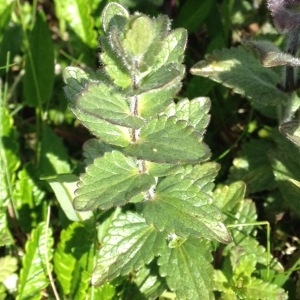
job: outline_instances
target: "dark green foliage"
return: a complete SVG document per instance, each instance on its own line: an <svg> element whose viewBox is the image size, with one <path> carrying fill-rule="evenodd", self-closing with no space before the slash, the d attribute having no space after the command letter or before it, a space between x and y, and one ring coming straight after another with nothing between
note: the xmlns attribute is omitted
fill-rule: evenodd
<svg viewBox="0 0 300 300"><path fill-rule="evenodd" d="M148 1L130 0L110 1L56 0L52 1L0 1L0 299L276 299L295 299L300 298L298 273L299 265L300 169L299 88L298 27L294 24L300 16L296 1L276 1L228 0Z"/></svg>

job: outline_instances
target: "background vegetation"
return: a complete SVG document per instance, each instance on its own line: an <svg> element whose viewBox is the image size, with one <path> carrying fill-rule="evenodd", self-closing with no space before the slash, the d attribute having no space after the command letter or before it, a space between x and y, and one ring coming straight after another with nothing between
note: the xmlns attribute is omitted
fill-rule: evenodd
<svg viewBox="0 0 300 300"><path fill-rule="evenodd" d="M58 187L50 180L58 174L79 174L84 171L83 143L93 136L76 121L69 109L63 90L62 72L68 65L96 69L100 67L98 37L103 35L101 14L108 1L97 0L13 1L0 0L0 229L0 299L60 299L84 299L88 291L89 299L135 299L154 298L167 289L161 297L170 298L175 297L165 285L133 286L131 279L120 278L99 288L89 289L90 273L83 273L75 267L78 262L89 264L88 271L94 266L88 258L90 239L88 227L68 219L54 192L62 194L74 189L71 177L66 177L66 185ZM270 222L271 231L268 237L264 222L252 227L246 233L268 249L268 241L273 259L273 272L269 283L281 288L270 296L260 299L286 299L283 290L289 293L290 300L300 297L299 268L300 261L299 242L300 194L299 190L300 172L300 156L298 148L279 134L276 111L268 106L261 106L258 100L250 101L236 90L205 77L191 75L189 69L206 55L222 49L238 46L242 41L255 38L270 40L284 50L285 40L275 29L264 1L256 0L176 0L151 0L145 1L125 0L120 2L132 12L139 11L151 16L166 14L173 20L172 28L185 27L188 31L189 37L184 61L187 70L182 89L176 98L206 96L211 99L211 120L206 133L205 141L212 151L212 161L219 163L221 168L215 182L218 187L241 180L246 184L246 197L255 202L256 210L249 207L249 213L258 214L258 221ZM218 246L213 254L213 265L229 276L229 262L222 256L231 249ZM231 276L238 275L229 286L227 291L221 283L214 287L216 296L234 294L242 276L232 265ZM65 260L73 267L72 276L65 275L59 262ZM241 81L248 76L247 69L235 74ZM259 299L255 296L241 295L237 299ZM279 67L276 71L279 79L282 73ZM252 274L243 274L245 281ZM263 273L260 278L267 278ZM107 220L104 215L101 220Z"/></svg>

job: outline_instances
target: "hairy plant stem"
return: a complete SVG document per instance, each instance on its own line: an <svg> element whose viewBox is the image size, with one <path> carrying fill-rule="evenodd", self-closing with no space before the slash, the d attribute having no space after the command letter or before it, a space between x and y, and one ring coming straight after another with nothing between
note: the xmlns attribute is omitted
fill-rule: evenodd
<svg viewBox="0 0 300 300"><path fill-rule="evenodd" d="M139 65L137 61L134 62L135 71L134 69L135 76L134 74L132 83L133 81L132 87L134 96L130 97L130 111L133 116L139 116L138 111L138 95L137 97L136 92L138 89L139 77L135 74L138 74L138 69ZM154 199L155 191L155 185L152 185L149 190L144 193L144 199L147 201ZM143 160L138 160L138 167L139 173L148 173L146 162ZM132 129L131 132L131 139L133 142L137 142L139 138L140 133L140 129Z"/></svg>

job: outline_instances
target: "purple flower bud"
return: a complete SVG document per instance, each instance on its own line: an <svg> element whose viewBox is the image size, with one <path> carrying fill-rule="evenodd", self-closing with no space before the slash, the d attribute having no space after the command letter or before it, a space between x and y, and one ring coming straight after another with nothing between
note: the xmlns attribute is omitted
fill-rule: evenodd
<svg viewBox="0 0 300 300"><path fill-rule="evenodd" d="M300 0L268 0L267 4L273 18L274 24L277 29L280 33L287 33L291 31L297 27L300 26L300 12L296 10L295 9L294 11L295 7L300 6Z"/></svg>

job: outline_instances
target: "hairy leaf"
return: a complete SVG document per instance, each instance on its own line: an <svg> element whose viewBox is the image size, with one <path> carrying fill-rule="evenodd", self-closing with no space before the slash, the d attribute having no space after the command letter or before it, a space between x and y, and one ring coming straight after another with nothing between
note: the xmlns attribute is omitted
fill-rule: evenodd
<svg viewBox="0 0 300 300"><path fill-rule="evenodd" d="M208 77L213 80L221 83L228 87L233 89L236 93L244 95L253 100L253 105L258 108L265 106L274 106L283 103L287 101L287 95L279 90L276 86L280 81L279 75L270 69L264 68L259 61L254 58L253 55L241 47L236 48L226 49L214 53L207 56L205 60L199 62L191 68L192 74L200 76Z"/></svg>
<svg viewBox="0 0 300 300"><path fill-rule="evenodd" d="M17 299L42 299L42 293L45 287L47 287L49 283L49 279L47 271L46 264L48 264L51 272L51 267L50 261L52 258L52 250L53 240L50 228L47 228L45 223L41 223L31 232L31 239L27 242L26 247L26 252L22 260L22 268L20 274L19 282L18 286Z"/></svg>
<svg viewBox="0 0 300 300"><path fill-rule="evenodd" d="M129 18L129 14L127 10L121 5L113 2L114 3L109 3L104 9L102 15L102 24L104 31L107 31L109 27L115 27L120 28L123 24L124 23L119 24L120 20L119 16L120 16L127 19Z"/></svg>
<svg viewBox="0 0 300 300"><path fill-rule="evenodd" d="M252 41L248 43L257 51L262 64L266 67L285 66L290 66L299 67L300 65L300 59L296 58L291 55L287 53L282 52L272 43L268 41Z"/></svg>
<svg viewBox="0 0 300 300"><path fill-rule="evenodd" d="M201 143L200 139L196 132L184 121L178 120L174 117L169 118L162 116L147 123L141 130L139 138L136 143L131 143L125 150L127 154L143 159L158 162L183 163L185 162L194 163L208 159L210 153L208 148L205 144Z"/></svg>
<svg viewBox="0 0 300 300"><path fill-rule="evenodd" d="M139 88L137 96L138 104L138 111L140 115L146 118L153 117L160 113L164 110L166 106L173 102L172 100L181 87L180 81L182 80L184 73L184 68L179 66L169 65L169 68L163 67L157 70L155 74L150 74L149 76L142 79ZM161 101L157 101L158 98Z"/></svg>
<svg viewBox="0 0 300 300"><path fill-rule="evenodd" d="M210 108L210 102L209 98L204 97L200 98L201 97L189 101L188 99L184 99L180 101L176 104L174 102L168 106L166 111L163 113L169 116L175 116L179 120L183 120L187 121L189 125L194 127L200 137L204 137L203 136L210 120L210 116L208 112Z"/></svg>
<svg viewBox="0 0 300 300"><path fill-rule="evenodd" d="M117 219L113 222L113 226L109 230L103 242L104 244L100 250L97 264L92 279L92 284L96 285L100 285L115 278L120 275L126 275L132 270L138 270L145 264L149 263L165 244L166 235L158 232L153 226L148 226L143 218L134 213L128 212L126 215L120 214Z"/></svg>
<svg viewBox="0 0 300 300"><path fill-rule="evenodd" d="M63 79L66 84L65 88L64 86L64 91L69 101L73 104L75 103L76 96L84 89L86 85L92 82L98 83L101 78L104 79L102 75L102 73L98 72L99 73L89 70L83 70L77 67L66 67L63 72Z"/></svg>
<svg viewBox="0 0 300 300"><path fill-rule="evenodd" d="M228 243L232 240L229 233L222 221L223 217L219 209L213 205L213 200L209 194L204 193L194 184L195 180L178 175L170 175L159 183L157 187L154 199L145 202L143 212L146 220L148 224L152 224L160 231L165 231L170 234L174 233L185 238L189 236L199 238L215 239L223 243Z"/></svg>
<svg viewBox="0 0 300 300"><path fill-rule="evenodd" d="M160 273L162 276L166 276L166 280L171 290L175 292L178 299L185 299L189 300L200 299L214 299L211 288L213 276L213 268L211 264L212 258L210 253L211 247L207 241L191 238L189 238L177 247L165 247L162 252L158 262L160 266Z"/></svg>
<svg viewBox="0 0 300 300"><path fill-rule="evenodd" d="M93 210L97 208L103 209L107 209L113 206L118 206L123 205L130 201L132 197L150 188L154 183L154 179L151 175L140 172L137 160L125 156L120 152L114 151L110 153L107 153L102 157L95 159L92 165L91 165L86 169L86 173L80 177L78 188L75 193L77 195L73 202L76 210Z"/></svg>
<svg viewBox="0 0 300 300"><path fill-rule="evenodd" d="M141 127L145 122L140 118L132 115L129 105L129 101L117 90L112 86L102 83L96 84L92 83L86 86L78 97L75 105L77 109L82 111L85 114L90 115L96 118L104 119L110 123L118 125L137 129ZM97 128L94 129L96 132Z"/></svg>
<svg viewBox="0 0 300 300"><path fill-rule="evenodd" d="M105 71L110 78L110 80L114 82L115 85L124 89L133 86L133 79L128 68L123 62L121 57L119 57L110 42L108 37L105 36L100 38L100 43L102 51L103 51L100 56L102 62L105 67ZM123 28L126 25L124 24Z"/></svg>

